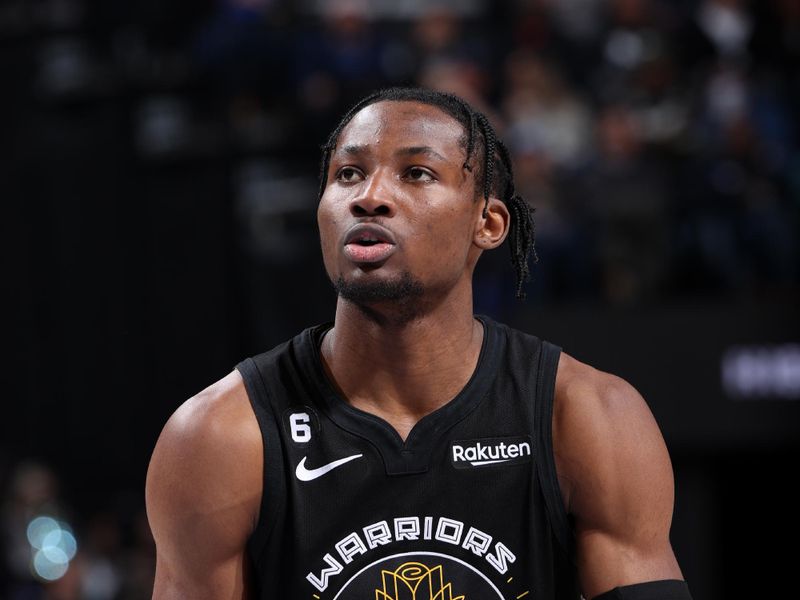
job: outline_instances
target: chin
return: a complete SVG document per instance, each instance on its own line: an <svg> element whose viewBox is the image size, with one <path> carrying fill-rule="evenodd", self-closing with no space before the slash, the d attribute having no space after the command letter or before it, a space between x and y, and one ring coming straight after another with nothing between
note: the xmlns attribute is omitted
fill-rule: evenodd
<svg viewBox="0 0 800 600"><path fill-rule="evenodd" d="M423 284L407 271L391 277L369 277L347 278L340 276L332 281L335 290L340 297L357 305L362 306L386 302L397 302L402 303L422 298L425 290Z"/></svg>

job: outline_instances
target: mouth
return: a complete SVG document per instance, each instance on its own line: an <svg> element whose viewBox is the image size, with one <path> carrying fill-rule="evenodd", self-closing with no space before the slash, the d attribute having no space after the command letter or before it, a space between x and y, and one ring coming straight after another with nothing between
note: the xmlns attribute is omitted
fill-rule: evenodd
<svg viewBox="0 0 800 600"><path fill-rule="evenodd" d="M391 232L383 227L373 224L359 224L349 230L344 240L344 254L353 262L359 264L373 264L383 262L393 254L396 248L395 238Z"/></svg>

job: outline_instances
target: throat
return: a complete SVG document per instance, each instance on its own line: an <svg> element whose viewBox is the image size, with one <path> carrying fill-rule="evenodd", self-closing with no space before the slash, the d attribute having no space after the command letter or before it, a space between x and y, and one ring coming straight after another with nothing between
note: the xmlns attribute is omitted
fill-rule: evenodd
<svg viewBox="0 0 800 600"><path fill-rule="evenodd" d="M421 419L449 403L467 386L475 371L480 357L484 334L482 323L470 318L470 330L461 338L442 336L427 330L392 337L380 336L368 330L352 331L338 325L323 338L321 345L322 362L327 374L345 401L355 408L380 418L390 425L404 441L414 427Z"/></svg>

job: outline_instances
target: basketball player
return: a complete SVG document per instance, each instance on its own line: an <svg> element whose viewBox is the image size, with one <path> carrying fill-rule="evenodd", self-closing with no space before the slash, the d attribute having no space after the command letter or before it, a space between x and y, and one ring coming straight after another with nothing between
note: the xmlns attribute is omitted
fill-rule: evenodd
<svg viewBox="0 0 800 600"><path fill-rule="evenodd" d="M271 351L240 363L233 372L182 405L168 421L155 448L147 479L148 514L158 550L155 599L446 600L520 599L685 600L691 598L668 539L674 498L671 465L661 434L645 402L627 382L574 360L549 343L473 314L471 276L481 254L509 241L520 294L533 244L533 225L527 203L515 194L510 157L485 117L454 96L416 89L390 89L368 96L346 115L323 149L318 221L325 268L339 295L334 323L311 328Z"/></svg>

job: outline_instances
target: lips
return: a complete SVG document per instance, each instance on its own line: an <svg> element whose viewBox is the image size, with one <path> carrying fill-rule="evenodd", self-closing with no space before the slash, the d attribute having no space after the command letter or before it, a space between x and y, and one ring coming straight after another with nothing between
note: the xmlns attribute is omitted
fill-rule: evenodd
<svg viewBox="0 0 800 600"><path fill-rule="evenodd" d="M344 253L351 261L361 264L373 264L382 262L389 258L396 248L396 242L392 233L383 227L375 224L359 224L350 229L347 233L344 243Z"/></svg>

